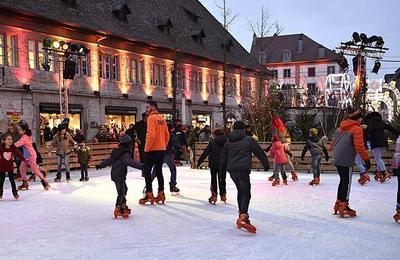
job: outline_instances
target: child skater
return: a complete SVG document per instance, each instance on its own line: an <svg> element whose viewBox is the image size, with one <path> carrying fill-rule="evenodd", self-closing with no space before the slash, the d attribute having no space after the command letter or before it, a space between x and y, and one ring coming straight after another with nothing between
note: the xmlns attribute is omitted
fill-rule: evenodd
<svg viewBox="0 0 400 260"><path fill-rule="evenodd" d="M32 133L27 123L23 122L18 125L18 131L21 137L15 144L16 147L23 147L23 154L27 161L23 161L20 166L20 170L23 183L17 188L20 190L29 188L28 180L26 174L28 164L35 175L40 178L42 184L45 190L47 190L51 187L40 171L38 166L36 162L37 157L35 149L33 148L32 139Z"/></svg>
<svg viewBox="0 0 400 260"><path fill-rule="evenodd" d="M285 172L284 171L284 167L287 162L288 162L286 154L288 154L291 158L293 155L287 148L287 146L283 145L280 140L280 136L274 135L272 139L272 145L269 153L272 158L273 156L274 166L274 172L273 174L274 178L271 186L275 186L280 184L279 172L280 172L282 176L283 182L286 186L288 184L287 180L287 176Z"/></svg>
<svg viewBox="0 0 400 260"><path fill-rule="evenodd" d="M397 201L396 209L396 213L393 217L395 221L399 223L400 221L400 136L399 136L396 142L395 154L394 155L392 161L392 171L394 176L398 175L397 176L398 180Z"/></svg>
<svg viewBox="0 0 400 260"><path fill-rule="evenodd" d="M201 165L208 156L209 158L209 165L211 176L211 183L210 187L211 191L211 196L209 199L209 203L215 205L217 200L218 188L219 183L219 188L221 200L223 202L226 204L226 174L227 173L223 174L219 171L221 155L224 146L227 141L227 137L226 137L223 129L217 129L213 132L215 137L211 140L206 148L200 157L197 163L197 169Z"/></svg>
<svg viewBox="0 0 400 260"><path fill-rule="evenodd" d="M19 197L14 178L14 157L17 157L24 161L26 160L23 156L16 148L13 144L13 139L11 133L7 133L2 136L2 143L0 149L0 199L2 199L4 182L6 177L7 172L11 184L13 196L18 201Z"/></svg>
<svg viewBox="0 0 400 260"><path fill-rule="evenodd" d="M325 160L329 162L329 156L323 140L321 140L318 136L318 131L316 128L313 128L309 129L309 137L303 149L301 157L301 160L304 161L304 157L308 150L310 150L310 153L312 157L312 162L313 180L308 184L311 185L319 185L320 183L320 165L322 157L322 155L325 155Z"/></svg>
<svg viewBox="0 0 400 260"><path fill-rule="evenodd" d="M237 195L237 199L239 210L239 216L236 222L238 229L244 228L251 233L256 233L256 227L251 224L249 219L248 210L251 197L251 186L250 179L252 155L253 154L261 161L265 171L269 171L269 163L265 153L257 142L251 137L246 135L244 122L240 121L236 121L233 126L233 131L230 132L228 140L223 149L221 156L220 173L224 174L228 171L238 191Z"/></svg>
<svg viewBox="0 0 400 260"><path fill-rule="evenodd" d="M143 169L142 164L132 159L131 151L132 139L127 135L122 131L120 135L119 146L117 149L113 150L110 157L102 162L100 165L96 166L97 170L111 165L111 180L114 181L117 190L118 196L116 202L114 213L114 217L118 219L118 216L125 218L128 218L131 213L131 211L126 204L126 197L128 189L126 184L127 168L129 166L138 169Z"/></svg>
<svg viewBox="0 0 400 260"><path fill-rule="evenodd" d="M88 165L91 158L90 148L85 146L87 145L83 142L81 142L77 147L75 150L76 155L77 153L78 158L78 162L80 165L81 175L80 182L86 181L86 183L89 179L88 174Z"/></svg>

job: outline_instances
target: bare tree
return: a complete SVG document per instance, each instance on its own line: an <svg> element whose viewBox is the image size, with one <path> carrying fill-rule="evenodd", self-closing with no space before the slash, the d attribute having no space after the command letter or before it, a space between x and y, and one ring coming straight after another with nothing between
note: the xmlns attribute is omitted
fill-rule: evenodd
<svg viewBox="0 0 400 260"><path fill-rule="evenodd" d="M277 20L270 22L271 16L269 11L266 7L262 6L261 9L261 14L257 21L255 23L247 19L251 30L257 37L262 37L260 38L266 37L272 34L273 33L270 33L274 31L274 35L279 35L283 30L283 26L281 26Z"/></svg>
<svg viewBox="0 0 400 260"><path fill-rule="evenodd" d="M226 6L226 0L222 0L222 5L215 3L216 5L220 10L221 14L223 18L223 22L222 24L226 30L229 30L229 26L235 21L238 16L238 14L232 14L232 10Z"/></svg>

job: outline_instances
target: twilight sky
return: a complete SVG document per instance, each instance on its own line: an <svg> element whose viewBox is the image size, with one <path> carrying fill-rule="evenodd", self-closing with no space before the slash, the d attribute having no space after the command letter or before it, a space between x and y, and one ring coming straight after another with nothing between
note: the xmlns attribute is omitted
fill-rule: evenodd
<svg viewBox="0 0 400 260"><path fill-rule="evenodd" d="M237 20L231 26L229 30L246 49L250 50L252 38L252 33L248 25L247 19L255 22L260 16L260 10L262 5L268 8L271 16L271 22L277 19L284 28L281 34L288 34L303 33L313 39L327 47L332 49L338 46L341 41L346 41L351 40L351 36L354 31L363 32L368 36L375 35L382 36L389 51L384 55L384 59L400 61L400 0L394 0L305 0L301 1L291 0L281 0L277 1L267 0L227 0L227 5L231 9L233 14L238 14ZM400 67L400 62L382 62L382 66L378 75L369 73L370 78L382 77L388 73L393 73L395 69ZM221 21L221 13L215 3L221 4L223 0L200 0L211 13ZM373 62L369 62L368 67L369 72L372 68ZM351 58L348 57L351 66Z"/></svg>

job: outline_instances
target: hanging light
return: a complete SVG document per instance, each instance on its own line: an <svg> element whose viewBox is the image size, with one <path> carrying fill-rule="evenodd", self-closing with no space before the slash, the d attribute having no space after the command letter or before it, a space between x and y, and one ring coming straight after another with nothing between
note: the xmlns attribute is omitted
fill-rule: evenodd
<svg viewBox="0 0 400 260"><path fill-rule="evenodd" d="M69 48L69 44L65 42L60 42L62 43L61 46L64 51L68 49Z"/></svg>
<svg viewBox="0 0 400 260"><path fill-rule="evenodd" d="M339 58L337 62L339 66L340 66L343 71L347 71L349 66L348 63L347 59L345 58L343 54L341 54L341 56Z"/></svg>
<svg viewBox="0 0 400 260"><path fill-rule="evenodd" d="M382 48L384 44L384 41L382 37L380 36L378 36L376 42L376 47L378 47Z"/></svg>
<svg viewBox="0 0 400 260"><path fill-rule="evenodd" d="M59 49L60 47L61 46L59 41L55 40L53 40L51 44L51 47L55 49Z"/></svg>
<svg viewBox="0 0 400 260"><path fill-rule="evenodd" d="M379 60L376 60L374 66L372 70L372 72L377 74L378 73L381 66L381 62L380 64Z"/></svg>
<svg viewBox="0 0 400 260"><path fill-rule="evenodd" d="M361 40L359 33L355 32L354 31L352 35L354 43L358 43L362 41Z"/></svg>

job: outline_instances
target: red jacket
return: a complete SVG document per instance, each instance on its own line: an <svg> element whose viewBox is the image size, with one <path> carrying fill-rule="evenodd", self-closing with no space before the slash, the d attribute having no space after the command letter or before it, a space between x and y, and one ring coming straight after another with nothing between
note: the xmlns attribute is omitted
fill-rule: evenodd
<svg viewBox="0 0 400 260"><path fill-rule="evenodd" d="M276 164L286 164L288 161L286 155L287 147L284 145L279 141L275 141L277 142L273 142L272 145L270 152L270 156L273 157L275 165Z"/></svg>
<svg viewBox="0 0 400 260"><path fill-rule="evenodd" d="M4 144L0 147L0 172L2 173L9 172L13 172L14 170L14 157L16 156L25 161L25 159L22 154L18 151L14 145L9 148L6 148Z"/></svg>

